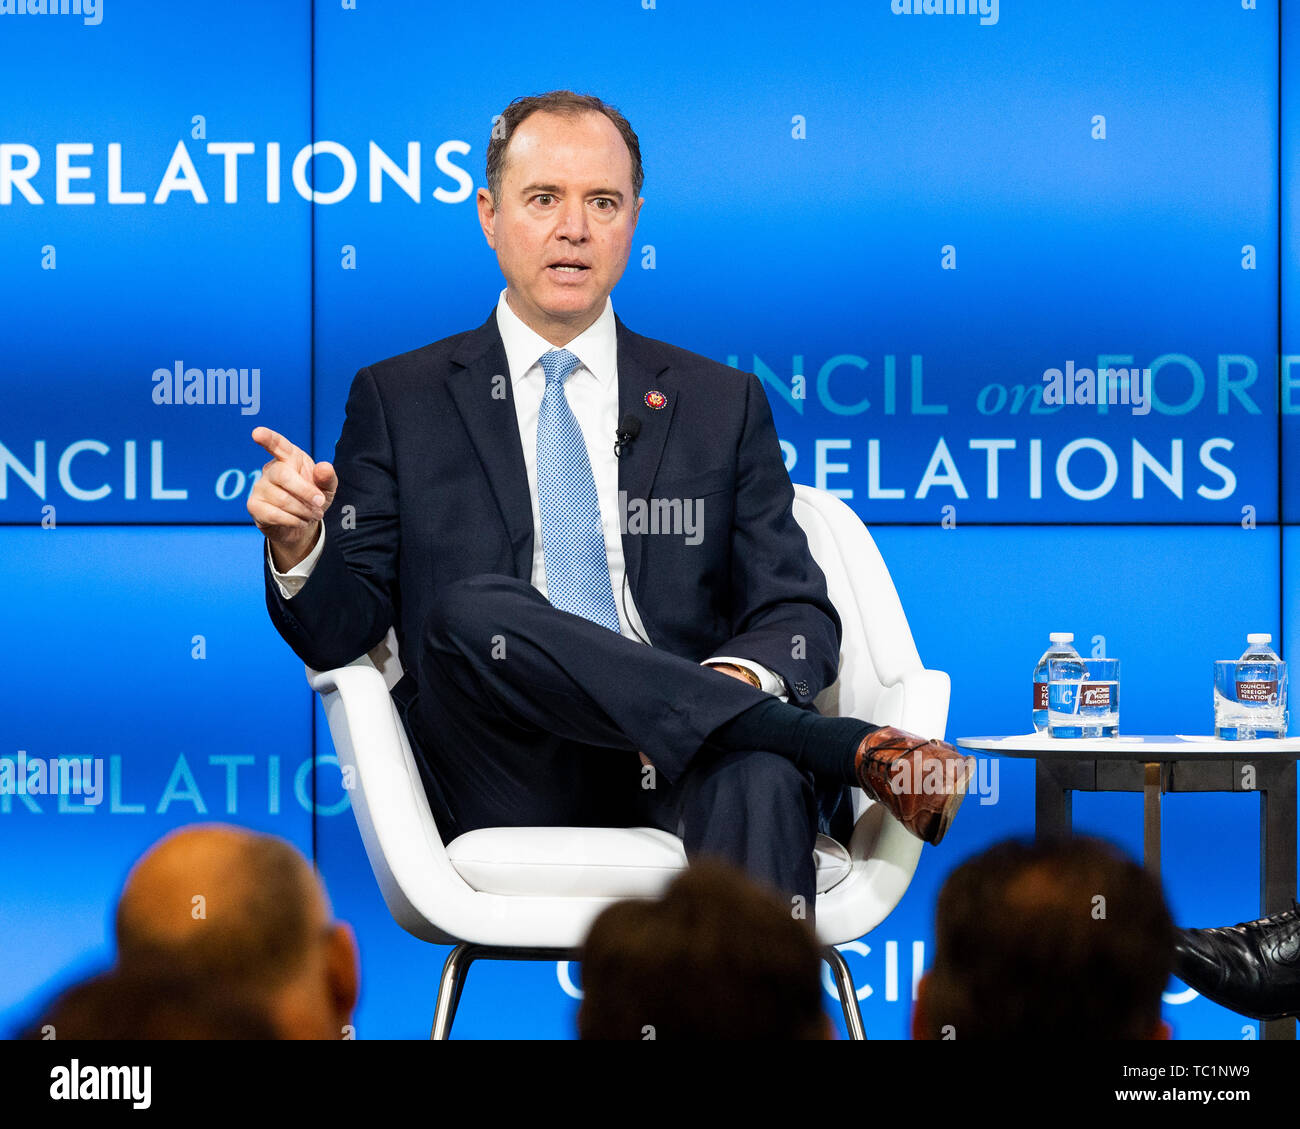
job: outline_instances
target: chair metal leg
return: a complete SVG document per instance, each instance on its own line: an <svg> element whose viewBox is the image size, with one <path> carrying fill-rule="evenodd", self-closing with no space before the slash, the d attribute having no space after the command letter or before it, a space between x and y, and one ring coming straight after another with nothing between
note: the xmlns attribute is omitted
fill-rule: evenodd
<svg viewBox="0 0 1300 1129"><path fill-rule="evenodd" d="M454 947L449 954L442 971L430 1040L448 1040L470 966L478 959L521 961L555 961L576 959L577 954L574 950L564 949L503 947L462 942Z"/></svg>
<svg viewBox="0 0 1300 1129"><path fill-rule="evenodd" d="M466 978L479 947L468 943L455 945L448 956L441 975L430 1040L448 1040Z"/></svg>
<svg viewBox="0 0 1300 1129"><path fill-rule="evenodd" d="M462 943L452 949L443 968L435 1010L435 1015L430 1037L434 1040L448 1040L469 968L475 959L547 960L568 959L577 954L564 950L536 949L510 949ZM822 954L831 967L850 1039L865 1042L866 1036L853 980L846 962L838 950L828 946Z"/></svg>
<svg viewBox="0 0 1300 1129"><path fill-rule="evenodd" d="M827 946L823 954L824 958L830 966L834 976L849 1038L856 1041L866 1041L866 1036L854 984L848 967L841 953L833 947Z"/></svg>

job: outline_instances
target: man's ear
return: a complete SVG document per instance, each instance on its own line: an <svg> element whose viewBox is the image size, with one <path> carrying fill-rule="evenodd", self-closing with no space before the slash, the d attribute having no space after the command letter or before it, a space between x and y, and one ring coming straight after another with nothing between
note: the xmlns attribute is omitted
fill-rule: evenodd
<svg viewBox="0 0 1300 1129"><path fill-rule="evenodd" d="M634 211L632 228L635 230L641 209L645 201L644 197L641 197L636 200Z"/></svg>
<svg viewBox="0 0 1300 1129"><path fill-rule="evenodd" d="M326 959L327 985L331 1003L341 1024L349 1022L359 997L359 961L357 945L351 928L346 923L336 922L327 940Z"/></svg>
<svg viewBox="0 0 1300 1129"><path fill-rule="evenodd" d="M485 188L478 188L476 196L476 200L480 224L489 246L495 250L495 217L496 211L490 191Z"/></svg>

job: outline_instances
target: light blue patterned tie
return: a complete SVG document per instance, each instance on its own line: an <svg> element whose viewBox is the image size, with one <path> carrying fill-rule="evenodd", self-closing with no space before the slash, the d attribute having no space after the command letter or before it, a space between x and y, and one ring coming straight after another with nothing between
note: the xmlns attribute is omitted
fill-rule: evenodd
<svg viewBox="0 0 1300 1129"><path fill-rule="evenodd" d="M540 406L537 433L537 479L542 543L548 597L552 605L618 631L620 627L611 582L597 494L584 437L564 393L564 383L581 361L567 350L551 350L540 358L547 382Z"/></svg>

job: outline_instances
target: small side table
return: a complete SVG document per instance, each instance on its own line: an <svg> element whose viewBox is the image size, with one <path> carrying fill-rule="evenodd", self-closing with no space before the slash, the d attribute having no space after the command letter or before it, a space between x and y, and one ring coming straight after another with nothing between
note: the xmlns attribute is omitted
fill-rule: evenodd
<svg viewBox="0 0 1300 1129"><path fill-rule="evenodd" d="M1297 802L1296 767L1300 754L1300 739L1262 739L1250 741L1225 741L1210 737L1160 736L1124 736L1109 738L1054 739L1042 733L1019 736L960 738L956 745L997 755L1036 760L1035 825L1039 839L1072 834L1072 792L1139 791L1144 794L1144 864L1158 879L1161 865L1161 799L1166 792L1258 792L1260 796L1260 917L1290 908L1297 890ZM1265 1039L1295 1039L1295 1019L1264 1022Z"/></svg>

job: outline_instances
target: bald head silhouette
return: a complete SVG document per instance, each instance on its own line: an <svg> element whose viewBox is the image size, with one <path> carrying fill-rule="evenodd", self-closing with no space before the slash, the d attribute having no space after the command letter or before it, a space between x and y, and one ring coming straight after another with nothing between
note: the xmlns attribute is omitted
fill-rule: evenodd
<svg viewBox="0 0 1300 1129"><path fill-rule="evenodd" d="M119 968L124 974L191 978L208 988L256 1001L284 1038L340 1038L356 1003L358 987L357 954L350 927L332 920L327 897L306 859L285 840L227 825L199 825L178 830L158 842L136 863L129 875L115 913Z"/></svg>

